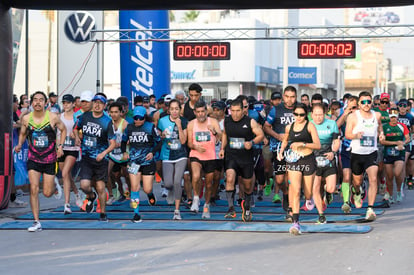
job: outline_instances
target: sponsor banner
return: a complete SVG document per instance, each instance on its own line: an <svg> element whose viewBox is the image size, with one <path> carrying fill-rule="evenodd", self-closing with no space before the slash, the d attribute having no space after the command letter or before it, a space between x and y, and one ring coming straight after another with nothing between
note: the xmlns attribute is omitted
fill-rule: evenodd
<svg viewBox="0 0 414 275"><path fill-rule="evenodd" d="M316 84L317 82L317 68L315 67L289 67L288 70L288 83L291 84Z"/></svg>
<svg viewBox="0 0 414 275"><path fill-rule="evenodd" d="M169 29L169 22L168 11L119 11L119 23L120 29L134 29L138 30L130 33L129 39L134 39L139 41L120 44L121 80L121 95L127 97L132 102L134 97L138 95L149 95L153 94L158 98L163 94L170 93L170 47L169 42L146 41L144 40L153 37L151 29Z"/></svg>
<svg viewBox="0 0 414 275"><path fill-rule="evenodd" d="M275 69L268 68L260 66L256 66L255 69L255 82L258 83L274 84L275 85L279 84L280 80L279 74L279 70Z"/></svg>
<svg viewBox="0 0 414 275"><path fill-rule="evenodd" d="M97 56L97 47L101 47L101 43L94 45L94 42L87 42L91 39L102 39L102 34L98 33L93 36L91 30L103 30L103 11L58 11L58 59L57 64L58 86L59 104L63 94L71 94L75 96L79 96L83 90L97 91L96 83L98 78L102 83L102 67L98 68L98 64L102 64L102 62L98 63ZM102 49L100 52L99 60L102 61Z"/></svg>

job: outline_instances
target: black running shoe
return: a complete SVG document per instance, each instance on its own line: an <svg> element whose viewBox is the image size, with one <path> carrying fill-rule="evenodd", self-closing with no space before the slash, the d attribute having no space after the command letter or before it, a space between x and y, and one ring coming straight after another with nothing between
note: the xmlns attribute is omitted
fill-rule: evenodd
<svg viewBox="0 0 414 275"><path fill-rule="evenodd" d="M100 216L99 221L102 222L108 222L109 221L107 217L106 213L101 213Z"/></svg>
<svg viewBox="0 0 414 275"><path fill-rule="evenodd" d="M130 220L134 223L138 223L142 222L141 216L139 214L135 214L132 220Z"/></svg>
<svg viewBox="0 0 414 275"><path fill-rule="evenodd" d="M230 207L224 217L227 219L232 219L236 218L236 212L234 208L235 207Z"/></svg>
<svg viewBox="0 0 414 275"><path fill-rule="evenodd" d="M320 214L317 222L319 224L326 224L327 223L326 218L326 216L322 214L321 216Z"/></svg>
<svg viewBox="0 0 414 275"><path fill-rule="evenodd" d="M95 208L94 203L97 197L97 196L95 193L93 198L90 198L89 196L88 201L85 207L85 211L88 213L92 213L93 212Z"/></svg>
<svg viewBox="0 0 414 275"><path fill-rule="evenodd" d="M148 201L149 205L153 206L156 205L157 200L154 194L153 193L149 193L151 194L148 194Z"/></svg>

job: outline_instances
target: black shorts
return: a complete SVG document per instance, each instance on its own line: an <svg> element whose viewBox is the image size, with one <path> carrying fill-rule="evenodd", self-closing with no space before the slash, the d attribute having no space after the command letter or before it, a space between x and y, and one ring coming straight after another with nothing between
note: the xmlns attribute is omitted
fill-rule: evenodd
<svg viewBox="0 0 414 275"><path fill-rule="evenodd" d="M292 171L296 171L301 172L305 176L312 175L316 170L316 163L314 154L311 154L301 158L297 161L293 163L289 162L286 163L286 169Z"/></svg>
<svg viewBox="0 0 414 275"><path fill-rule="evenodd" d="M140 167L138 173L141 173L143 176L148 175L155 175L156 167L156 162L154 161L153 160L150 164L146 165L140 165ZM131 164L134 162L129 162L127 166ZM136 161L135 163L139 165Z"/></svg>
<svg viewBox="0 0 414 275"><path fill-rule="evenodd" d="M342 169L346 169L346 168L350 169L351 167L351 153L349 149L349 148L342 146L342 149L340 155L340 160L342 165Z"/></svg>
<svg viewBox="0 0 414 275"><path fill-rule="evenodd" d="M245 179L249 179L252 178L254 170L254 163L253 161L249 162L244 162L234 158L230 159L226 158L224 162L225 164L225 170L231 169L235 170L238 176L240 176Z"/></svg>
<svg viewBox="0 0 414 275"><path fill-rule="evenodd" d="M79 155L79 151L73 151L66 150L62 151L64 152L63 156L62 156L59 158L58 158L57 162L64 162L67 156L72 156L76 159L77 159Z"/></svg>
<svg viewBox="0 0 414 275"><path fill-rule="evenodd" d="M51 163L47 164L42 163L38 163L31 160L28 160L27 163L27 171L32 170L34 170L38 172L43 174L44 173L50 175L56 175L57 165L56 167L56 162Z"/></svg>
<svg viewBox="0 0 414 275"><path fill-rule="evenodd" d="M394 162L399 161L405 161L405 152L404 155L400 156L388 156L384 154L383 160L384 164L394 164Z"/></svg>
<svg viewBox="0 0 414 275"><path fill-rule="evenodd" d="M286 160L284 159L283 158L280 162L277 158L277 152L274 152L273 155L273 163L274 175L285 175L286 173Z"/></svg>
<svg viewBox="0 0 414 275"><path fill-rule="evenodd" d="M378 159L377 152L378 151L376 151L372 153L367 155L363 155L352 153L351 154L351 169L353 174L356 175L362 175L366 170L368 168L372 166L378 166L377 157Z"/></svg>
<svg viewBox="0 0 414 275"><path fill-rule="evenodd" d="M324 178L329 177L327 176L333 175L338 173L338 170L336 166L335 159L334 160L330 162L327 166L323 167L316 167L316 176L320 176Z"/></svg>
<svg viewBox="0 0 414 275"><path fill-rule="evenodd" d="M207 174L212 173L213 173L216 167L216 160L199 160L198 158L194 157L190 157L190 163L192 162L196 162L200 163L202 167L202 171Z"/></svg>
<svg viewBox="0 0 414 275"><path fill-rule="evenodd" d="M114 162L114 165L112 169L112 172L117 173L117 172L121 172L121 171L123 167L127 167L128 162L122 162L120 163L112 161Z"/></svg>
<svg viewBox="0 0 414 275"><path fill-rule="evenodd" d="M215 171L221 172L223 170L224 166L224 159L216 159L215 162Z"/></svg>
<svg viewBox="0 0 414 275"><path fill-rule="evenodd" d="M104 159L102 161L98 162L94 159L84 156L82 156L81 164L80 179L90 180L94 179L97 181L102 181L106 182L107 181L108 173L108 160Z"/></svg>

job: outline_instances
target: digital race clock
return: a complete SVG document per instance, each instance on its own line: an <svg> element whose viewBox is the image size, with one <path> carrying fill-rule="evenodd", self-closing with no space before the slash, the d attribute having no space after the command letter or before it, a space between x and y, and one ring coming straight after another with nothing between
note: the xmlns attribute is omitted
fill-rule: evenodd
<svg viewBox="0 0 414 275"><path fill-rule="evenodd" d="M344 41L321 40L317 41L298 41L298 59L318 59L351 58L355 58L356 54L356 45L354 40Z"/></svg>
<svg viewBox="0 0 414 275"><path fill-rule="evenodd" d="M174 60L230 60L230 42L175 42L173 46L173 54Z"/></svg>

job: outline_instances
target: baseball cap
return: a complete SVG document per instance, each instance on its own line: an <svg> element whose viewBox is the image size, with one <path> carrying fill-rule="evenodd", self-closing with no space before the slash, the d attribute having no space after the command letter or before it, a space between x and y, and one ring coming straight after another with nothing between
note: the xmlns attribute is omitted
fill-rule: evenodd
<svg viewBox="0 0 414 275"><path fill-rule="evenodd" d="M384 94L383 92L380 97L381 101L382 99L386 99L390 100L390 95L389 94L384 92Z"/></svg>
<svg viewBox="0 0 414 275"><path fill-rule="evenodd" d="M164 101L165 103L169 103L173 98L173 96L169 94L164 97Z"/></svg>
<svg viewBox="0 0 414 275"><path fill-rule="evenodd" d="M92 101L96 101L98 100L104 103L105 104L107 103L107 99L103 96L101 95L95 95L92 100Z"/></svg>
<svg viewBox="0 0 414 275"><path fill-rule="evenodd" d="M74 97L70 94L65 94L62 99L62 102L69 102L73 103L75 101Z"/></svg>
<svg viewBox="0 0 414 275"><path fill-rule="evenodd" d="M283 97L281 95L280 92L273 92L271 95L271 100L280 99Z"/></svg>
<svg viewBox="0 0 414 275"><path fill-rule="evenodd" d="M53 97L57 97L57 94L53 92L52 92L50 93L49 94L49 98Z"/></svg>
<svg viewBox="0 0 414 275"><path fill-rule="evenodd" d="M81 93L80 100L83 101L91 102L94 96L94 93L92 91L86 90Z"/></svg>
<svg viewBox="0 0 414 275"><path fill-rule="evenodd" d="M144 96L143 98L143 102L149 103L148 102L150 101L148 96Z"/></svg>
<svg viewBox="0 0 414 275"><path fill-rule="evenodd" d="M398 109L394 108L391 108L389 111L389 117L397 117L399 116L399 112Z"/></svg>
<svg viewBox="0 0 414 275"><path fill-rule="evenodd" d="M217 101L213 103L212 106L213 110L215 108L222 110L224 110L226 108L226 104L222 101Z"/></svg>
<svg viewBox="0 0 414 275"><path fill-rule="evenodd" d="M141 120L145 117L146 113L147 112L145 107L141 106L136 106L133 110L133 114L134 120L136 116L137 117Z"/></svg>

